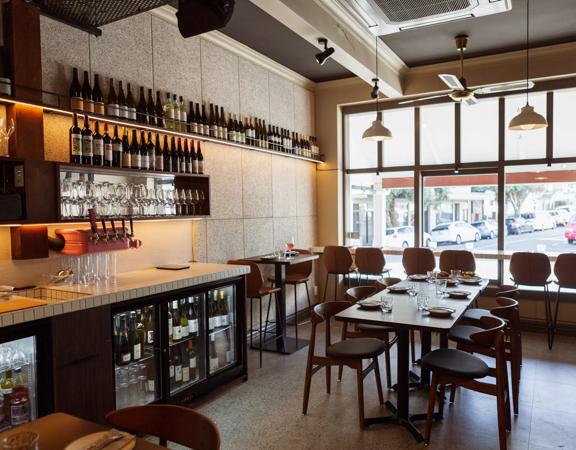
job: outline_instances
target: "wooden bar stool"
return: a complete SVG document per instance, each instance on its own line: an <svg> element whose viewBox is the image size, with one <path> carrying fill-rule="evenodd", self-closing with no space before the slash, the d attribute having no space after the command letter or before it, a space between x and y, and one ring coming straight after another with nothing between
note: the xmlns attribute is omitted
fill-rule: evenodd
<svg viewBox="0 0 576 450"><path fill-rule="evenodd" d="M257 331L259 338L259 361L260 369L262 366L262 355L263 339L265 341L269 323L275 323L276 327L280 325L268 320L271 302L274 294L276 308L280 307L278 299L278 295L280 288L264 286L262 275L259 267L255 262L246 260L231 260L227 264L250 266L251 271L246 278L246 298L249 299L250 321L250 326L248 330L251 348L253 344L253 333ZM253 300L259 300L259 314L258 318L259 324L257 329L253 324ZM263 316L262 311L262 306L263 298L268 296L268 302L266 319L263 326L262 321ZM261 330L264 326L264 332Z"/></svg>
<svg viewBox="0 0 576 450"><path fill-rule="evenodd" d="M326 388L329 395L331 386L331 367L344 365L356 370L357 378L359 422L360 428L365 428L363 380L370 371L374 370L378 395L379 403L384 404L378 361L378 357L385 351L385 344L378 338L358 338L345 340L332 344L330 323L333 316L350 307L350 303L345 301L335 301L316 305L311 312L311 318L312 326L306 371L303 404L303 414L307 413L312 376L322 368L326 368ZM315 354L316 345L315 343L318 324L325 322L325 356ZM366 358L372 361L367 368L363 369L363 362ZM344 336L347 323L343 322L342 332Z"/></svg>
<svg viewBox="0 0 576 450"><path fill-rule="evenodd" d="M325 302L327 294L329 277L331 275L335 276L335 282L334 301L338 300L337 299L339 275L348 276L348 288L350 288L350 275L356 272L353 262L352 256L349 249L343 246L327 246L324 248L323 259L325 267L327 272L323 297L323 302Z"/></svg>
<svg viewBox="0 0 576 450"><path fill-rule="evenodd" d="M354 263L357 269L359 281L361 281L364 274L368 283L370 275L380 278L385 274L389 275L390 269L385 268L386 260L381 248L369 247L359 247L355 249L354 259Z"/></svg>
<svg viewBox="0 0 576 450"><path fill-rule="evenodd" d="M383 341L386 347L384 353L386 369L386 377L388 390L392 388L391 373L390 350L393 345L398 341L395 335L391 340L390 335L395 332L395 328L378 325L362 324L354 324L353 330L350 330L346 327L343 339L351 338L368 337L377 338ZM358 286L350 288L346 292L346 297L348 301L355 303L373 295L379 291L378 287L370 286ZM343 366L339 366L338 381L342 380L342 372Z"/></svg>
<svg viewBox="0 0 576 450"><path fill-rule="evenodd" d="M445 250L441 252L439 263L440 270L448 273L452 270L459 270L469 272L476 272L476 265L475 258L472 252L465 250Z"/></svg>
<svg viewBox="0 0 576 450"><path fill-rule="evenodd" d="M544 293L545 309L545 315L549 349L552 349L553 339L553 322L551 301L549 291L551 268L550 262L548 256L542 253L522 252L517 252L512 255L510 262L510 272L515 285L535 286L542 287Z"/></svg>
<svg viewBox="0 0 576 450"><path fill-rule="evenodd" d="M151 405L129 407L109 412L106 416L106 420L115 427L128 432L159 437L160 445L166 447L168 441L196 450L220 450L220 435L217 425L208 417L190 408L174 405L151 404Z"/></svg>
<svg viewBox="0 0 576 450"><path fill-rule="evenodd" d="M552 347L556 333L558 313L561 293L561 288L572 289L576 289L576 254L572 253L558 254L554 267L554 273L557 279L555 282L558 286L554 316L551 325L551 339L550 348Z"/></svg>
<svg viewBox="0 0 576 450"><path fill-rule="evenodd" d="M298 341L298 304L297 289L298 285L304 284L305 287L309 311L312 307L309 293L308 282L313 269L313 264L311 260L297 264L291 264L286 266L285 279L285 284L294 286L294 304L295 326L295 336ZM308 250L302 249L295 249L300 255L309 255L312 253ZM268 280L275 286L275 277L269 277Z"/></svg>
<svg viewBox="0 0 576 450"><path fill-rule="evenodd" d="M410 247L404 249L402 256L402 264L407 275L420 274L425 274L429 271L433 271L437 265L432 250L425 248L420 248Z"/></svg>
<svg viewBox="0 0 576 450"><path fill-rule="evenodd" d="M432 380L429 397L427 419L424 440L427 446L430 442L431 430L438 387L440 387L438 398L440 416L443 412L445 388L446 384L450 384L459 386L496 397L497 401L499 440L500 450L506 450L506 431L511 429L511 424L506 361L503 341L505 324L501 319L493 317L485 317L481 320L483 329L470 335L470 339L476 351L480 350L488 352L490 348L496 360L496 369L490 368L483 360L462 350L443 348L432 351L422 358L421 365L432 372ZM478 380L488 376L495 377L496 381L494 384Z"/></svg>

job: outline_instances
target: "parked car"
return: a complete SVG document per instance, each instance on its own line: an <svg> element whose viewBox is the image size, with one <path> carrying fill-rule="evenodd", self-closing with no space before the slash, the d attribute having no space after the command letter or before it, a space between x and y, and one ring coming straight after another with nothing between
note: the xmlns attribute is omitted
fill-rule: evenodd
<svg viewBox="0 0 576 450"><path fill-rule="evenodd" d="M526 233L532 233L534 230L533 224L529 222L521 217L510 217L505 219L505 222L508 235L516 235Z"/></svg>
<svg viewBox="0 0 576 450"><path fill-rule="evenodd" d="M560 208L554 210L560 217L564 222L564 226L569 223L570 220L573 215L568 209Z"/></svg>
<svg viewBox="0 0 576 450"><path fill-rule="evenodd" d="M545 211L535 211L537 212L525 213L521 214L522 218L526 219L533 225L534 231L541 231L555 228L556 223L553 217Z"/></svg>
<svg viewBox="0 0 576 450"><path fill-rule="evenodd" d="M433 228L431 232L432 239L439 243L452 243L461 244L462 242L473 241L478 241L481 239L481 235L478 229L467 223L462 221L458 221L441 224Z"/></svg>
<svg viewBox="0 0 576 450"><path fill-rule="evenodd" d="M561 215L555 210L550 210L546 212L553 218L555 222L555 226L558 227L562 226L562 227L566 225L566 221L563 215Z"/></svg>
<svg viewBox="0 0 576 450"><path fill-rule="evenodd" d="M403 248L412 247L415 245L414 240L415 231L413 226L405 226L399 227L388 228L386 231L386 236L384 240L384 246L394 248ZM423 238L423 242L424 246L429 247L432 242L432 238L430 234L424 231Z"/></svg>
<svg viewBox="0 0 576 450"><path fill-rule="evenodd" d="M576 215L573 215L568 222L566 226L566 228L564 232L564 235L570 245L576 241Z"/></svg>
<svg viewBox="0 0 576 450"><path fill-rule="evenodd" d="M491 219L484 220L476 221L470 224L479 230L482 239L495 239L498 235L498 225L496 221Z"/></svg>

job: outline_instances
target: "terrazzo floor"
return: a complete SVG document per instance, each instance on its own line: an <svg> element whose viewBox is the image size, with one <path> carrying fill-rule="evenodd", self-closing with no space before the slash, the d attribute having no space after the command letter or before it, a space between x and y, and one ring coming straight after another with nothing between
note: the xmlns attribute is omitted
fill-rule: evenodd
<svg viewBox="0 0 576 450"><path fill-rule="evenodd" d="M301 412L307 348L288 356L265 353L262 370L258 366L258 352L249 351L249 380L236 382L203 399L196 407L215 421L220 429L223 449L245 450L351 449L423 449L425 444L418 444L405 429L392 425L374 426L366 430L360 430L357 421L356 375L349 369L345 369L342 382L335 381L337 369L333 368L332 393L326 394L324 373L318 372L313 378L308 414L304 416ZM545 334L523 333L524 363L522 373L519 416L513 418L512 429L508 439L508 449L517 450L576 449L576 337L557 336L553 351L547 350ZM494 397L460 389L455 403L446 408L444 421L433 426L430 449L498 449L496 401ZM372 372L365 380L366 417L386 414L386 409L378 404L374 376ZM418 391L411 394L411 412L426 412L427 392ZM309 325L300 325L300 336L309 336ZM395 377L396 349L392 352L393 382ZM394 392L385 392L385 396L394 397ZM334 341L340 328L335 327ZM384 386L386 376L382 373Z"/></svg>

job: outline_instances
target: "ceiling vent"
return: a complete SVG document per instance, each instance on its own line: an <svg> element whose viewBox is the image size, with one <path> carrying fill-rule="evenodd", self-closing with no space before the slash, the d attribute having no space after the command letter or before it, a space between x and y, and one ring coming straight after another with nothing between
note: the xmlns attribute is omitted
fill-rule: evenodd
<svg viewBox="0 0 576 450"><path fill-rule="evenodd" d="M370 29L372 33L379 36L417 28L499 13L511 10L512 6L512 0L339 0L342 5L358 20Z"/></svg>

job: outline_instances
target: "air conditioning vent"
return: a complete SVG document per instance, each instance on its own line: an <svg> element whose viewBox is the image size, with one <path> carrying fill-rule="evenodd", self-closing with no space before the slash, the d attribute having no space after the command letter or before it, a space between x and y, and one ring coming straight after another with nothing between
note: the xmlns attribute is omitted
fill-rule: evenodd
<svg viewBox="0 0 576 450"><path fill-rule="evenodd" d="M362 25L369 27L374 34L381 35L396 33L404 30L450 22L463 19L484 16L509 11L512 7L511 0L338 0Z"/></svg>

